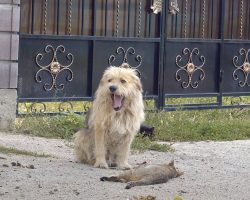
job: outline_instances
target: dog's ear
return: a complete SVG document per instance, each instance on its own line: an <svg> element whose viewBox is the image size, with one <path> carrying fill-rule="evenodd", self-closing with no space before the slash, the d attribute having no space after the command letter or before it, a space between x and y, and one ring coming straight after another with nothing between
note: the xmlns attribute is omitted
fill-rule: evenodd
<svg viewBox="0 0 250 200"><path fill-rule="evenodd" d="M129 68L134 69L134 71L137 77L141 78L141 74L140 71L135 68L134 68L127 63L125 62L123 63L118 67L125 68Z"/></svg>
<svg viewBox="0 0 250 200"><path fill-rule="evenodd" d="M105 81L104 77L102 77L99 83L99 86L103 85Z"/></svg>
<svg viewBox="0 0 250 200"><path fill-rule="evenodd" d="M142 93L143 91L142 85L140 79L138 81L138 78L135 79L137 79L135 83L136 83L136 86L138 90Z"/></svg>
<svg viewBox="0 0 250 200"><path fill-rule="evenodd" d="M137 76L138 77L141 79L141 75L140 71L136 69L135 72L135 73Z"/></svg>
<svg viewBox="0 0 250 200"><path fill-rule="evenodd" d="M104 71L100 81L99 85L103 85L105 82L105 80L106 82L108 78L107 77L108 70L114 66L111 66L109 67Z"/></svg>
<svg viewBox="0 0 250 200"><path fill-rule="evenodd" d="M141 75L139 71L137 69L133 69L133 71L135 75L133 78L135 79L135 83L138 90L142 93L143 91L142 84L140 79Z"/></svg>

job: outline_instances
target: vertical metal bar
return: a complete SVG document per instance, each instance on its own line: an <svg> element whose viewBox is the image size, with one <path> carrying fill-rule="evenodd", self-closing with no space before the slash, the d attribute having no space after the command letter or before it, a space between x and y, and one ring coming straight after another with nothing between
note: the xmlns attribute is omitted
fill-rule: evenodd
<svg viewBox="0 0 250 200"><path fill-rule="evenodd" d="M130 37L130 18L131 4L131 0L128 0L128 22L127 26L128 24L127 33L127 37Z"/></svg>
<svg viewBox="0 0 250 200"><path fill-rule="evenodd" d="M90 57L89 64L90 62L88 69L88 88L89 96L90 94L93 98L93 75L94 63L94 59L96 44L96 40L92 40L91 42L90 51ZM97 1L95 0L93 0L92 7L92 36L96 36L96 19L97 11L96 13L97 7Z"/></svg>
<svg viewBox="0 0 250 200"><path fill-rule="evenodd" d="M43 34L46 34L47 32L47 7L48 3L47 0L44 0L43 15Z"/></svg>
<svg viewBox="0 0 250 200"><path fill-rule="evenodd" d="M68 3L67 8L68 6L67 15L67 31L68 35L71 35L72 27L72 23L71 25L72 21L72 0L68 0Z"/></svg>
<svg viewBox="0 0 250 200"><path fill-rule="evenodd" d="M193 23L192 19L192 15L196 14L193 12L196 12L191 9L193 9L193 5L192 0L190 2L190 6L189 10L190 8L189 12L187 12L189 15L189 24L188 29L189 27L189 32L186 33L188 33L187 37L190 38L192 38L193 37L192 32L193 28L192 27L196 28L195 27L195 25Z"/></svg>
<svg viewBox="0 0 250 200"><path fill-rule="evenodd" d="M193 36L192 37L195 38L195 34L197 26L196 28L196 0L194 2L193 10L194 8L193 12L191 9L190 12L190 16L192 13L193 17L193 24L192 22L193 26ZM192 10L192 6L191 4L191 8ZM190 27L190 31L191 33L191 29ZM191 34L189 35L191 36Z"/></svg>
<svg viewBox="0 0 250 200"><path fill-rule="evenodd" d="M31 24L31 34L34 34L34 1L36 0L32 0L32 6L31 4L32 9L32 13Z"/></svg>
<svg viewBox="0 0 250 200"><path fill-rule="evenodd" d="M225 48L224 47L225 32L224 28L225 22L225 0L221 0L220 3L220 20L219 33L221 41L220 40L219 49L220 55L218 67L218 77L217 75L218 80L219 96L217 96L217 102L218 102L220 107L222 107L222 87L221 85L223 77L223 73L222 66L221 66L223 62L224 58L223 57L223 52Z"/></svg>
<svg viewBox="0 0 250 200"><path fill-rule="evenodd" d="M60 13L60 5L59 1L61 0L57 0L57 9L56 7L57 12L56 21L57 21L56 28L56 32L58 36L59 34L59 21L60 17L59 19Z"/></svg>
<svg viewBox="0 0 250 200"><path fill-rule="evenodd" d="M118 0L116 2L116 23L115 32L115 36L118 37L119 31L119 23L120 9L120 1Z"/></svg>
<svg viewBox="0 0 250 200"><path fill-rule="evenodd" d="M147 37L149 37L149 31L148 33L149 27L149 14L147 11L145 14L145 32L144 36Z"/></svg>
<svg viewBox="0 0 250 200"><path fill-rule="evenodd" d="M179 30L180 28L179 32L179 36L177 37L182 38L183 28L183 24L184 18L183 15L184 17L184 12L182 11L184 11L183 7L185 6L183 6L184 4L183 0L182 2L181 0L180 11L180 23Z"/></svg>
<svg viewBox="0 0 250 200"><path fill-rule="evenodd" d="M167 32L167 37L174 38L174 31L175 33L174 29L176 28L176 26L175 20L172 14L171 19L171 27L170 25L171 29L170 27L171 31L170 29L170 34L169 36Z"/></svg>
<svg viewBox="0 0 250 200"><path fill-rule="evenodd" d="M84 0L82 0L82 9L81 7L82 11L81 22L81 35L83 35L84 29L84 7L85 3L84 5Z"/></svg>
<svg viewBox="0 0 250 200"><path fill-rule="evenodd" d="M211 0L211 36L210 36L212 40L213 38L213 33L214 19L213 20L214 14L214 8L213 10L214 6L214 5L213 1L215 0Z"/></svg>
<svg viewBox="0 0 250 200"><path fill-rule="evenodd" d="M138 26L137 37L140 37L141 35L141 24L142 10L142 4L141 0L139 0L139 4L138 2L139 6L138 11Z"/></svg>
<svg viewBox="0 0 250 200"><path fill-rule="evenodd" d="M187 12L188 0L185 0L185 7L184 20L184 38L188 37L187 36Z"/></svg>
<svg viewBox="0 0 250 200"><path fill-rule="evenodd" d="M233 31L234 23L233 25L234 19L234 15L233 17L234 13L234 0L232 0L232 5L231 12L232 10L231 17L231 37L229 38L233 39Z"/></svg>
<svg viewBox="0 0 250 200"><path fill-rule="evenodd" d="M248 17L248 36L249 37L245 38L249 40L250 38L250 18ZM248 15L247 16L250 16L250 2L248 1L247 0L248 4L247 8L248 12Z"/></svg>
<svg viewBox="0 0 250 200"><path fill-rule="evenodd" d="M243 22L244 8L244 1L242 0L240 2L240 37L239 35L240 39L243 39Z"/></svg>
<svg viewBox="0 0 250 200"><path fill-rule="evenodd" d="M167 1L162 1L162 13L160 16L160 44L159 55L160 53L159 59L159 63L158 80L159 80L158 85L158 94L157 109L163 109L165 106L165 100L164 81L164 63L165 59L164 59L166 55L165 50L165 33L167 33L167 27L166 23L168 20L167 9L167 5L169 5L169 0L165 0Z"/></svg>
<svg viewBox="0 0 250 200"><path fill-rule="evenodd" d="M199 15L198 20L199 18L199 24L198 33L198 37L201 38L201 34L202 36L201 31L202 27L201 29L202 25L202 2L201 4L202 0L200 0L199 3L199 12L198 10Z"/></svg>
<svg viewBox="0 0 250 200"><path fill-rule="evenodd" d="M175 14L175 24L174 33L174 37L177 38L177 32L179 24L178 23L178 14L179 13Z"/></svg>
<svg viewBox="0 0 250 200"><path fill-rule="evenodd" d="M107 35L107 21L108 7L108 0L106 0L105 3L105 26L104 33L106 37Z"/></svg>
<svg viewBox="0 0 250 200"><path fill-rule="evenodd" d="M206 0L203 0L202 5L202 36L203 40L205 37L205 22L206 8Z"/></svg>
<svg viewBox="0 0 250 200"><path fill-rule="evenodd" d="M97 12L96 14L97 7L97 3L96 0L93 0L92 13L93 13L92 16L92 23L93 21L92 26L92 36L95 36L96 34L96 16Z"/></svg>
<svg viewBox="0 0 250 200"><path fill-rule="evenodd" d="M149 15L148 24L148 37L151 37L151 33L152 19L150 12L148 15ZM152 5L152 0L150 1L150 5Z"/></svg>

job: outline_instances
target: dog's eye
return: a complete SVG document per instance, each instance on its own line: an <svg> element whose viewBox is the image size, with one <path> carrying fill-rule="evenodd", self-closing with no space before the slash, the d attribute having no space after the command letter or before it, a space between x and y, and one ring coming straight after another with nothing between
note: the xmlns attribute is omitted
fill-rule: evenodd
<svg viewBox="0 0 250 200"><path fill-rule="evenodd" d="M123 82L123 84L126 83L126 80L122 79L120 80L122 84Z"/></svg>
<svg viewBox="0 0 250 200"><path fill-rule="evenodd" d="M109 79L108 82L111 82L112 80L113 79Z"/></svg>

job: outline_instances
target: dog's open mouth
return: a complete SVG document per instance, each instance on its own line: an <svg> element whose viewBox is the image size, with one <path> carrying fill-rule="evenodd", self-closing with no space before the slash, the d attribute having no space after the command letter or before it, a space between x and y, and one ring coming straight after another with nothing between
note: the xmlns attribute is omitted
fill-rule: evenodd
<svg viewBox="0 0 250 200"><path fill-rule="evenodd" d="M115 111L119 111L122 107L123 106L124 98L122 95L112 94L111 93L112 105Z"/></svg>

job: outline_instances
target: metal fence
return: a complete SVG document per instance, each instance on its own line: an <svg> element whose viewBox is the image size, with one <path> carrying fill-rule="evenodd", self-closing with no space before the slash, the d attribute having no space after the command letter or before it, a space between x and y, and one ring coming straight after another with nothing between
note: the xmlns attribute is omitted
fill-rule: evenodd
<svg viewBox="0 0 250 200"><path fill-rule="evenodd" d="M46 105L42 102L91 101L100 78L106 67L110 65L120 65L125 62L141 71L145 98L150 109L158 109L173 110L177 108L192 109L238 107L249 107L249 99L250 89L249 75L250 71L249 57L250 47L250 2L246 0L176 0L159 1L147 0L45 0L41 1L29 0L21 0L21 17L19 63L18 100L26 110L46 111ZM158 14L153 13L151 6L157 3L160 10ZM31 108L40 103L40 109ZM70 102L68 108L72 107Z"/></svg>

